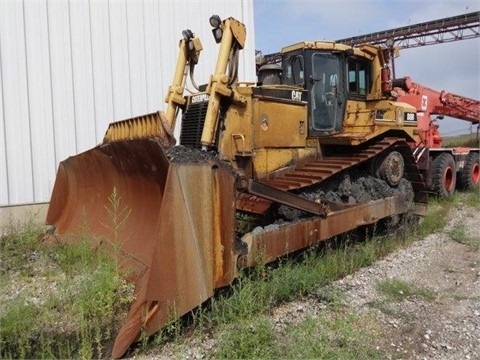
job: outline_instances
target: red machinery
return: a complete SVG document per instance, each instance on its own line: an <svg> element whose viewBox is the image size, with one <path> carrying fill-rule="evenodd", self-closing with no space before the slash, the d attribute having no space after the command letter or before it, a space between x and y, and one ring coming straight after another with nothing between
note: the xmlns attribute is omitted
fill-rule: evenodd
<svg viewBox="0 0 480 360"><path fill-rule="evenodd" d="M448 197L457 187L471 189L480 187L479 148L469 148L465 147L449 148L442 147L442 138L438 130L439 125L433 116L438 115L440 117L447 116L471 122L473 124L480 124L480 101L443 91L437 91L417 83L413 83L409 77L393 80L393 91L398 95L397 101L405 102L417 108L418 137L415 152L420 167L424 169L427 186L437 194L443 197Z"/></svg>
<svg viewBox="0 0 480 360"><path fill-rule="evenodd" d="M444 91L437 91L417 83L413 83L408 76L394 81L394 89L399 96L396 100L408 103L417 109L417 118L419 133L418 145L421 144L430 148L442 148L442 138L438 130L438 124L431 116L436 115L443 116L447 116L471 122L473 124L479 124L480 114L480 101Z"/></svg>

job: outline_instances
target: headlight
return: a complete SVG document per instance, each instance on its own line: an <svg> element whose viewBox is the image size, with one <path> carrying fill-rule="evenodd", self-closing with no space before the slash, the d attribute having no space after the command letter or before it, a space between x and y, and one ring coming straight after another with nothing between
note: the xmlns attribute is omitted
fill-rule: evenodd
<svg viewBox="0 0 480 360"><path fill-rule="evenodd" d="M219 16L217 15L212 15L209 20L210 24L213 28L216 28L220 26L221 22L221 20Z"/></svg>
<svg viewBox="0 0 480 360"><path fill-rule="evenodd" d="M187 29L182 31L182 35L186 41L188 41L194 37L194 35L192 31Z"/></svg>
<svg viewBox="0 0 480 360"><path fill-rule="evenodd" d="M220 28L214 28L212 31L213 34L215 39L216 43L220 43L223 35L223 30Z"/></svg>

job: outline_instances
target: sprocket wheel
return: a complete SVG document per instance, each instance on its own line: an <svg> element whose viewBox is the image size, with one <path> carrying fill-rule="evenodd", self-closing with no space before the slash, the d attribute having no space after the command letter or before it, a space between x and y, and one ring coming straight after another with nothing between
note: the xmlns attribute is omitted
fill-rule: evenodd
<svg viewBox="0 0 480 360"><path fill-rule="evenodd" d="M405 171L405 163L403 157L401 153L397 151L393 151L386 155L383 159L380 164L376 172L376 176L385 181L391 186L397 186L403 178Z"/></svg>

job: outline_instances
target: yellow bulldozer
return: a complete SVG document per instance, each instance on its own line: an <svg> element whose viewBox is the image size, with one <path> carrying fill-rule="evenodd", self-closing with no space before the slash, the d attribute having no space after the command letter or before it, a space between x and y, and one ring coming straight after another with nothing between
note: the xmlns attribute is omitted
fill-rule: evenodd
<svg viewBox="0 0 480 360"><path fill-rule="evenodd" d="M54 236L63 241L73 241L87 229L92 246L108 247L135 285L135 295L124 324L117 336L112 352L112 357L120 357L143 334L153 334L174 318L184 315L214 295L215 289L230 285L241 268L253 266L260 255L267 262L362 226L409 213L421 215L425 211L426 197L424 180L414 158L416 111L412 106L392 100L387 54L380 48L369 45L354 47L332 42L302 42L281 49L281 62L259 67L257 82L242 82L237 79L238 55L246 41L245 25L233 18L223 19L212 15L210 22L219 49L216 67L208 83L185 95L186 80L192 76L202 48L200 40L189 29L182 33L176 70L165 99L167 110L109 124L102 144L65 160L59 166L46 221L52 225ZM106 226L112 213L107 210L113 191L129 211L117 228ZM173 131L177 117L181 119L180 139L174 139Z"/></svg>

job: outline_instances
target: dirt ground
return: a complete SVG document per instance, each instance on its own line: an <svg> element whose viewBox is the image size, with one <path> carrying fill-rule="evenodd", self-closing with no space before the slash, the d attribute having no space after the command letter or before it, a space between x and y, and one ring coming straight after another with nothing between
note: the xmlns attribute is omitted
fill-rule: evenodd
<svg viewBox="0 0 480 360"><path fill-rule="evenodd" d="M401 250L396 252L368 267L333 283L329 288L338 294L341 299L344 314L353 314L358 315L372 323L376 333L374 345L384 359L480 359L480 210L460 204L451 210L448 223L442 231L428 236ZM307 317L313 316L320 311L329 311L327 306L314 297L308 296L303 299L286 304L274 309L273 314L275 324L295 323ZM415 294L394 299L387 294L378 290L378 283L396 280L417 289L418 294L425 290L431 297L425 297Z"/></svg>
<svg viewBox="0 0 480 360"><path fill-rule="evenodd" d="M373 316L382 334L377 346L387 358L420 359L480 359L480 254L479 250L480 238L480 209L463 207L454 209L450 214L450 221L442 232L431 235L407 248L395 253L373 265L343 279L335 284L346 293L346 304L353 310ZM391 301L376 289L376 284L383 279L397 279L420 288L433 291L434 298L429 300L419 296L408 297L400 301ZM453 236L475 244L473 246L454 241ZM463 233L458 236L458 229L463 229Z"/></svg>

